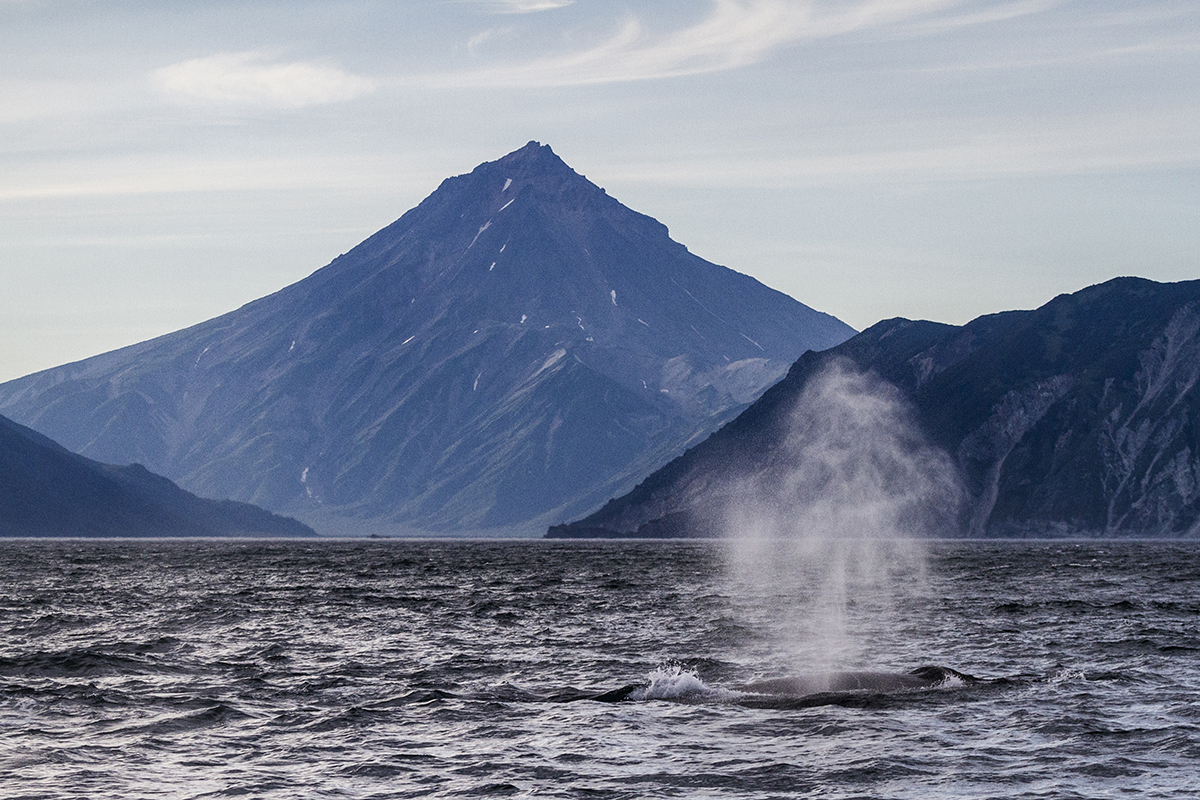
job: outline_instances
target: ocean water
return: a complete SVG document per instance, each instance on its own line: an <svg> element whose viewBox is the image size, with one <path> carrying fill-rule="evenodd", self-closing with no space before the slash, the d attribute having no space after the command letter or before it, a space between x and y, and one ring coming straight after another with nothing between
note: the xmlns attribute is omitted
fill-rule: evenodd
<svg viewBox="0 0 1200 800"><path fill-rule="evenodd" d="M742 553L716 542L394 541L6 541L0 549L0 798L393 798L430 797L643 798L1103 798L1200 796L1200 544L1172 542L933 542L920 547Z"/></svg>

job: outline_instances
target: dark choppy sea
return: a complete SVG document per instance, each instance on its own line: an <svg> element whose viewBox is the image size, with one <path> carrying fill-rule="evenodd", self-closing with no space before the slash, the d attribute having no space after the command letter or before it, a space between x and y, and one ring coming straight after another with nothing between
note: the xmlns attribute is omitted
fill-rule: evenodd
<svg viewBox="0 0 1200 800"><path fill-rule="evenodd" d="M936 542L923 555L832 551L737 554L714 542L378 541L0 541L0 798L263 798L552 797L1089 798L1200 796L1200 544L1152 542Z"/></svg>

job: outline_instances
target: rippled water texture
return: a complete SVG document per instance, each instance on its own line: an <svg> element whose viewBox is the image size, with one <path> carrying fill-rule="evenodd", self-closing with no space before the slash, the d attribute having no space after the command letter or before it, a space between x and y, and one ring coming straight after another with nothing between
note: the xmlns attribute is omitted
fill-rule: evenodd
<svg viewBox="0 0 1200 800"><path fill-rule="evenodd" d="M1196 797L1200 790L1200 549L1195 543L933 543L926 558L884 559L886 581L835 581L811 563L772 560L769 570L730 555L717 543L377 541L365 542L3 541L0 557L0 796L7 798L375 798L479 796L626 798L661 797ZM777 683L755 692L750 683L780 679L828 680L833 670L902 675L925 664L952 668L982 681L947 677L928 687Z"/></svg>

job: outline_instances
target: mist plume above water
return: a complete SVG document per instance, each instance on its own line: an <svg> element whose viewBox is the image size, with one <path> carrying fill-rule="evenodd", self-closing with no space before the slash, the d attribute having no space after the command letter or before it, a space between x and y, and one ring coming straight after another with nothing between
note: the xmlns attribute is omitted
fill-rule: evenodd
<svg viewBox="0 0 1200 800"><path fill-rule="evenodd" d="M808 383L792 410L781 447L752 474L739 476L726 492L723 525L729 547L731 574L749 605L767 604L757 612L780 617L769 624L797 661L810 668L832 668L871 654L868 643L855 637L855 615L892 613L903 596L921 586L925 560L922 538L954 533L965 495L948 454L926 441L907 402L893 385L844 361L834 361Z"/></svg>
<svg viewBox="0 0 1200 800"><path fill-rule="evenodd" d="M964 494L948 454L927 442L900 391L874 375L858 371L847 361L834 361L810 382L796 402L784 444L758 472L737 478L727 513L728 534L736 538L793 538L817 535L823 538L891 538L945 534L955 526Z"/></svg>

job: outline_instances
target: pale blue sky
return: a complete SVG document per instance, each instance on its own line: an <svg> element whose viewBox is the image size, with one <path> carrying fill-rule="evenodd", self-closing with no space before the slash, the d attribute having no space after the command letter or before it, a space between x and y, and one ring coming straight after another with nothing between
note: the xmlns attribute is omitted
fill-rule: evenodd
<svg viewBox="0 0 1200 800"><path fill-rule="evenodd" d="M338 0L273 2L0 0L0 381L201 322L306 276L411 208L446 178L538 139L625 204L659 219L694 253L748 274L860 329L892 315L961 323L985 312L1038 306L1055 295L1126 273L1167 281L1200 276L1200 4L1165 0L1061 2L1054 0L668 0L650 3L585 0Z"/></svg>

